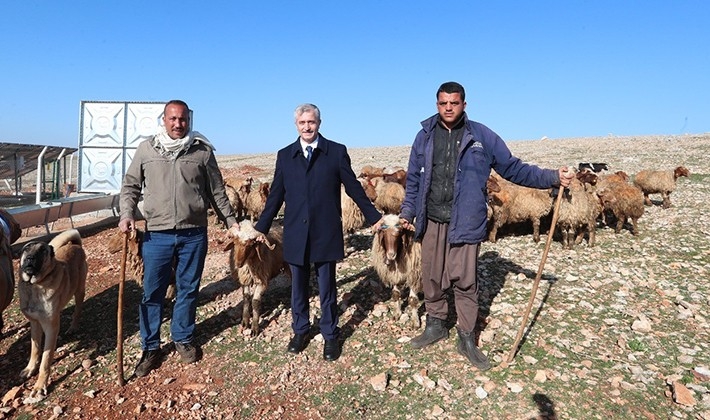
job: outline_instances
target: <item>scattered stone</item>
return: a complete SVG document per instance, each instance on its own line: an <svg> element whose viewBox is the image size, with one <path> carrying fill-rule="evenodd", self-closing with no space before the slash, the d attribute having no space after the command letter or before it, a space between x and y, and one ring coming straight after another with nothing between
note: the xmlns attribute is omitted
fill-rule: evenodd
<svg viewBox="0 0 710 420"><path fill-rule="evenodd" d="M542 383L546 382L547 378L547 376L546 371L542 370L537 370L535 375L534 380L535 382Z"/></svg>
<svg viewBox="0 0 710 420"><path fill-rule="evenodd" d="M519 383L515 382L506 382L506 385L510 391L514 393L518 393L522 392L523 388L523 385Z"/></svg>
<svg viewBox="0 0 710 420"><path fill-rule="evenodd" d="M689 406L695 406L696 402L692 392L679 381L674 381L672 386L673 394L673 400L678 404Z"/></svg>
<svg viewBox="0 0 710 420"><path fill-rule="evenodd" d="M81 364L83 369L86 370L87 370L93 365L93 361L90 359L84 359Z"/></svg>
<svg viewBox="0 0 710 420"><path fill-rule="evenodd" d="M438 405L436 405L432 408L431 413L434 417L438 417L444 414L444 410Z"/></svg>
<svg viewBox="0 0 710 420"><path fill-rule="evenodd" d="M383 372L375 376L370 379L370 383L374 390L377 391L383 391L386 389L388 382L388 376L386 372Z"/></svg>
<svg viewBox="0 0 710 420"><path fill-rule="evenodd" d="M487 398L488 394L488 393L483 387L479 386L475 389L475 393L478 398L482 400L483 399Z"/></svg>
<svg viewBox="0 0 710 420"><path fill-rule="evenodd" d="M647 317L640 315L638 319L633 322L631 328L634 331L642 333L648 333L652 332L651 324Z"/></svg>

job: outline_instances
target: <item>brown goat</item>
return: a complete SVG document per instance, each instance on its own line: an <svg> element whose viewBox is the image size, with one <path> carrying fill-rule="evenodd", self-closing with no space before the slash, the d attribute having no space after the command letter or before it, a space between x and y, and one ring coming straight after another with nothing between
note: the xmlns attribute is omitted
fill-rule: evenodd
<svg viewBox="0 0 710 420"><path fill-rule="evenodd" d="M644 199L646 205L652 205L649 194L661 193L662 201L662 208L671 208L670 195L676 188L676 182L679 177L688 177L690 174L688 169L683 166L679 166L671 171L661 171L643 170L636 174L633 183L643 191Z"/></svg>
<svg viewBox="0 0 710 420"><path fill-rule="evenodd" d="M290 278L291 274L288 265L283 259L282 231L274 226L266 237L266 242L261 242L256 239L261 235L255 230L252 221L245 220L240 223L239 235L235 237L223 249L230 252L229 262L231 275L234 280L241 284L243 296L242 328L251 328L251 335L257 335L260 330L260 316L262 296L268 286L269 281L277 276L282 272Z"/></svg>
<svg viewBox="0 0 710 420"><path fill-rule="evenodd" d="M398 320L402 314L401 300L404 289L409 288L408 306L410 310L410 321L415 328L420 328L420 319L418 315L418 310L421 303L418 295L422 290L421 253L421 244L413 239L414 232L401 228L398 215L390 214L383 216L384 221L380 229L375 233L371 250L371 262L374 269L385 286L392 289L393 317Z"/></svg>

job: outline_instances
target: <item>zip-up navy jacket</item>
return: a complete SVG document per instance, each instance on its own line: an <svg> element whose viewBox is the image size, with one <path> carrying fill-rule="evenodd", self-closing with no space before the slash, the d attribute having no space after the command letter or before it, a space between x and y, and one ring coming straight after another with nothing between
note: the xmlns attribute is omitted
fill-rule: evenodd
<svg viewBox="0 0 710 420"><path fill-rule="evenodd" d="M558 186L560 181L558 170L540 168L526 163L512 155L504 141L494 132L484 125L470 120L464 115L464 132L458 154L454 185L454 196L447 240L451 244L475 244L483 242L487 236L487 199L486 184L492 168L505 179L517 184L529 187L542 189ZM439 115L435 114L421 123L423 128L417 134L411 150L406 181L406 192L399 216L416 225L415 238L420 240L425 233L427 216L426 204L432 181L433 144L435 127L439 120Z"/></svg>

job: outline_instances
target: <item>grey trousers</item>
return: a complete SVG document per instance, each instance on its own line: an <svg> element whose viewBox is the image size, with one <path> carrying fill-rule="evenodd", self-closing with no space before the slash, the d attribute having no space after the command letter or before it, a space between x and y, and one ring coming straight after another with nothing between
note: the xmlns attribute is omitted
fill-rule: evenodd
<svg viewBox="0 0 710 420"><path fill-rule="evenodd" d="M475 328L479 311L478 298L479 292L477 274L477 263L481 244L460 244L450 245L447 240L448 225L428 220L426 232L422 241L422 283L425 300L425 307L428 315L440 319L448 319L448 303L445 296L445 291L453 286L455 307L457 316L457 325L463 332L472 332Z"/></svg>

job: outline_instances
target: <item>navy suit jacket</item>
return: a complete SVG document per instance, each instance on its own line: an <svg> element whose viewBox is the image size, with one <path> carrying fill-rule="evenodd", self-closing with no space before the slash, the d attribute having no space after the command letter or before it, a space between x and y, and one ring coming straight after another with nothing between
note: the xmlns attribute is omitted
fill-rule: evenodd
<svg viewBox="0 0 710 420"><path fill-rule="evenodd" d="M382 216L367 197L351 166L351 162L346 146L329 140L320 135L318 144L309 163L304 156L299 140L280 150L277 155L274 177L264 209L256 225L257 230L266 234L283 203L285 203L283 240L284 258L286 262L297 265L305 265L309 263L334 261L344 259L344 242L342 229L341 184L345 187L346 192L360 208L369 224L375 224Z"/></svg>

